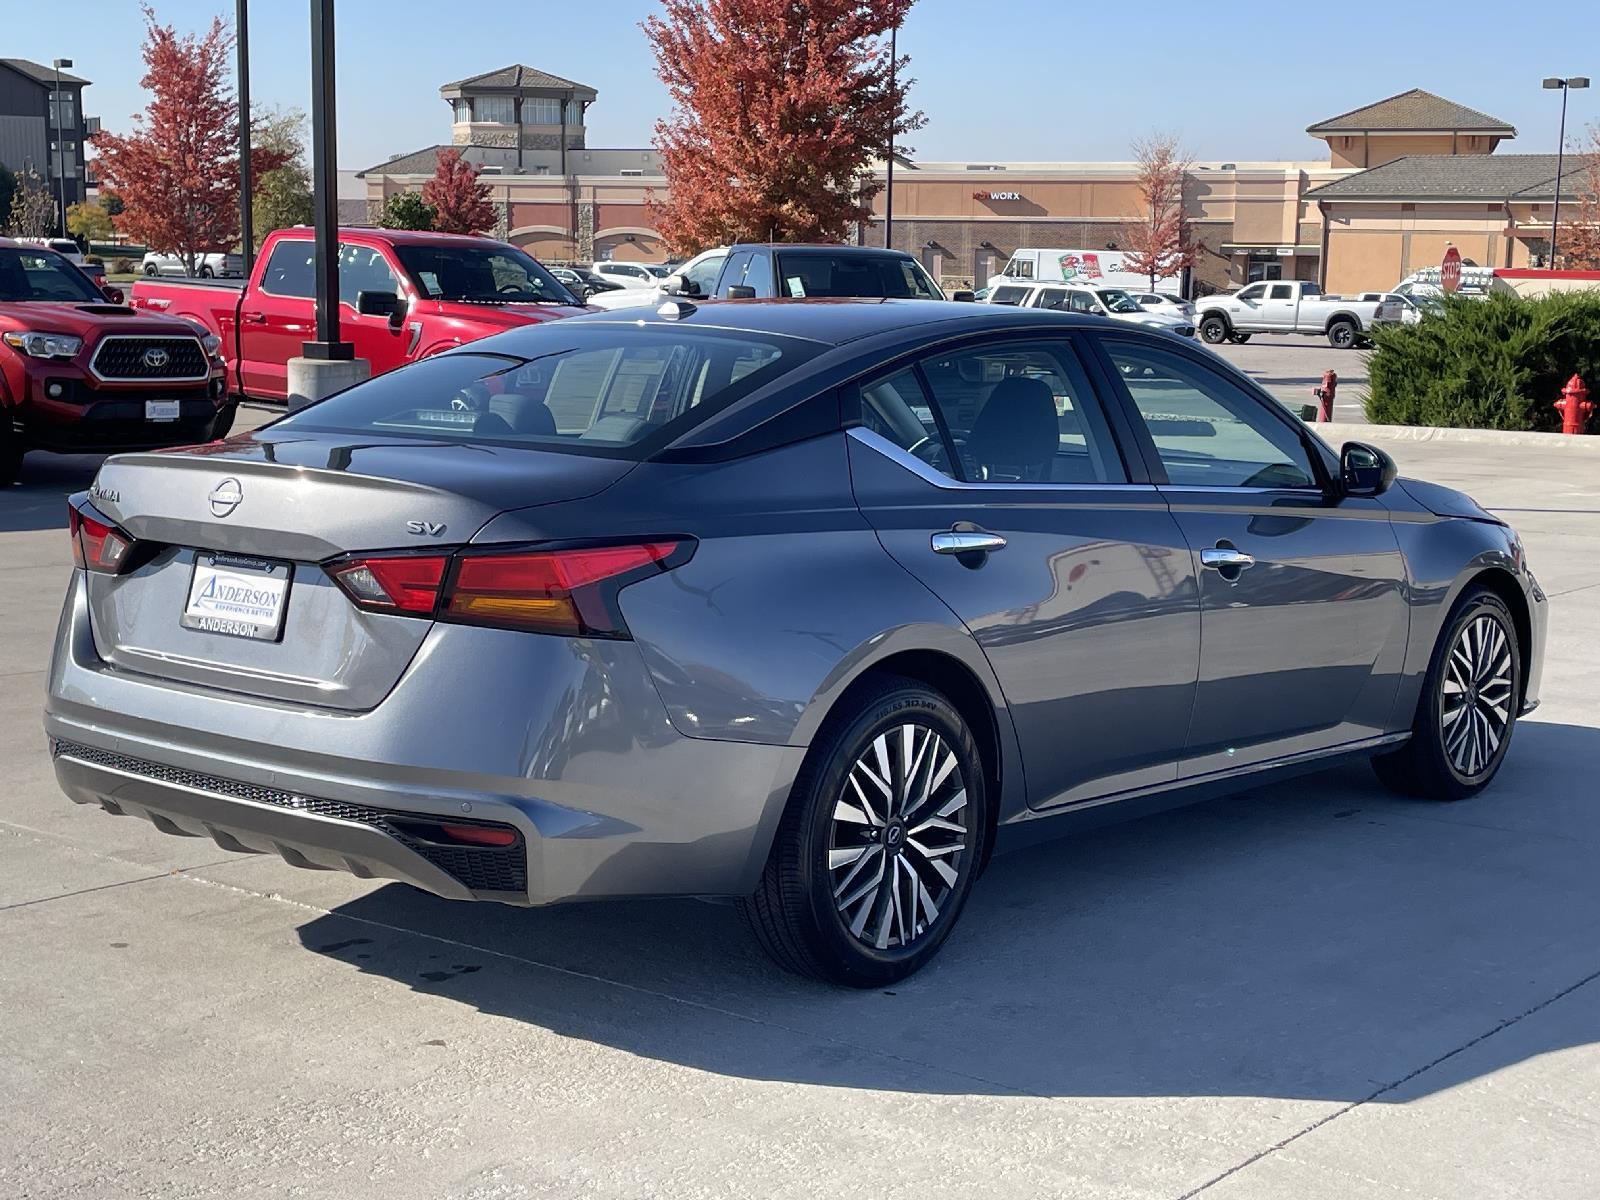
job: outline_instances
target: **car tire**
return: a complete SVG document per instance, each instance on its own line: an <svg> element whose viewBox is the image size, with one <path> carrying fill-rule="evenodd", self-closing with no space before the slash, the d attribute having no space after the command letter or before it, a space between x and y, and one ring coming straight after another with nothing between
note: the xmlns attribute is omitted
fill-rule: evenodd
<svg viewBox="0 0 1600 1200"><path fill-rule="evenodd" d="M212 423L210 434L210 440L220 440L228 436L235 421L238 407L236 400L225 403L217 412Z"/></svg>
<svg viewBox="0 0 1600 1200"><path fill-rule="evenodd" d="M1225 318L1215 315L1211 315L1202 319L1199 324L1199 331L1201 339L1208 345L1218 345L1227 340L1230 331L1228 323Z"/></svg>
<svg viewBox="0 0 1600 1200"><path fill-rule="evenodd" d="M156 276L159 272L158 264L148 263L143 266L142 271L147 276Z"/></svg>
<svg viewBox="0 0 1600 1200"><path fill-rule="evenodd" d="M1409 740L1401 749L1372 759L1373 769L1382 783L1400 794L1442 801L1456 801L1476 795L1494 779L1509 747L1520 707L1523 668L1514 620L1503 599L1486 588L1474 587L1457 603L1436 644L1420 697Z"/></svg>
<svg viewBox="0 0 1600 1200"><path fill-rule="evenodd" d="M9 487L19 479L22 462L26 449L20 437L7 428L0 428L0 487ZM0 420L5 420L9 425L9 419L0 412Z"/></svg>
<svg viewBox="0 0 1600 1200"><path fill-rule="evenodd" d="M1359 331L1354 322L1342 319L1333 321L1328 327L1326 336L1331 347L1338 349L1350 349L1355 348L1358 338Z"/></svg>
<svg viewBox="0 0 1600 1200"><path fill-rule="evenodd" d="M198 273L200 278L213 278L215 274L213 268L207 265L201 265Z"/></svg>
<svg viewBox="0 0 1600 1200"><path fill-rule="evenodd" d="M1232 332L1227 339L1234 344L1246 344L1251 338L1252 334L1247 332Z"/></svg>
<svg viewBox="0 0 1600 1200"><path fill-rule="evenodd" d="M822 727L795 782L757 891L740 903L759 943L778 964L801 975L849 987L870 988L890 984L919 970L938 952L960 915L987 848L989 800L982 760L967 724L945 696L916 681L885 675L854 693Z"/></svg>

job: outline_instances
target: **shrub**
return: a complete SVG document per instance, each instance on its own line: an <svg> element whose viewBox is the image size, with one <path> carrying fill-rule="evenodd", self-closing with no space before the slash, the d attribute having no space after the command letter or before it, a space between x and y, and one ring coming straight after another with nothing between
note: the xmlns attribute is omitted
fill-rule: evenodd
<svg viewBox="0 0 1600 1200"><path fill-rule="evenodd" d="M101 256L94 254L89 254L84 256L84 261L86 265L104 265L104 261Z"/></svg>
<svg viewBox="0 0 1600 1200"><path fill-rule="evenodd" d="M136 260L126 257L118 257L113 264L113 270L118 274L136 274L139 270L139 264Z"/></svg>
<svg viewBox="0 0 1600 1200"><path fill-rule="evenodd" d="M1561 293L1536 300L1500 294L1481 300L1447 297L1441 311L1412 326L1382 325L1372 331L1374 347L1368 358L1369 392L1365 407L1368 420L1378 423L1518 430L1557 430L1561 420L1553 405L1567 379L1578 373L1592 389L1600 385L1600 292Z"/></svg>

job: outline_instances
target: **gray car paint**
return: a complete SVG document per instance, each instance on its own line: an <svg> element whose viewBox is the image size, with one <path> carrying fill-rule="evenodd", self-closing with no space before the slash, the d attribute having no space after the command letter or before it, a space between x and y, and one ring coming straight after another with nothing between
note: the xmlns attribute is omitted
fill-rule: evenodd
<svg viewBox="0 0 1600 1200"><path fill-rule="evenodd" d="M1022 514L1005 570L969 572L964 593L939 581L913 550L916 534L954 509L895 454L842 425L836 388L948 339L1045 329L1091 334L1106 323L1066 316L915 302L867 305L709 304L689 319L815 337L833 348L710 419L645 464L519 449L373 443L273 426L195 451L109 459L93 503L136 536L299 560L295 574L331 552L406 546L405 521L417 516L448 525L447 544L648 534L699 538L690 562L621 593L634 642L599 642L407 620L417 644L349 646L384 669L369 679L298 643L307 680L341 681L315 698L215 674L245 642L197 653L199 676L138 658L118 637L119 588L76 573L52 660L45 726L51 737L185 770L408 812L473 815L512 822L529 841L529 903L624 894L744 894L753 887L806 748L850 686L875 668L934 657L955 665L981 689L999 748L1000 824L1038 823L1040 807L1075 809L1115 796L1195 794L1177 721L1202 685L1193 565L1142 585L1145 604L1119 598L1106 613L1061 587L1063 565L1090 542L1188 551L1161 505L1103 494L1051 490L1052 505ZM1441 517L1400 487L1376 501L1342 500L1306 523L1329 537L1287 556L1260 603L1302 607L1310 630L1319 611L1344 606L1379 622L1349 663L1325 653L1315 671L1294 672L1299 641L1277 642L1291 668L1252 672L1230 701L1269 711L1306 693L1346 698L1359 718L1275 739L1274 757L1207 771L1204 783L1392 741L1408 725L1437 632L1455 598L1479 571L1489 571L1528 612L1527 700L1537 699L1544 602L1510 530L1496 522ZM71 797L154 814L204 807L171 824L315 862L316 823L294 836L240 799L205 795L63 757L55 765ZM380 853L345 831L325 862L448 891L390 846ZM799 440L738 454L739 441L799 414L813 423ZM228 519L208 515L206 493L226 476L239 477L248 498ZM1277 504L1253 502L1215 519L1255 524L1285 520ZM1095 702L1123 690L1131 707L1122 721L1095 724ZM998 525L1007 501L962 496L958 506ZM884 519L897 493L919 496L919 519ZM529 329L491 339L500 353L553 335ZM1373 556L1369 530L1390 516L1394 551ZM1365 598L1339 596L1376 563ZM1235 687L1221 662L1203 680ZM1353 689L1339 674L1355 670L1368 681ZM110 603L105 632L91 610ZM170 657L182 641L146 646Z"/></svg>

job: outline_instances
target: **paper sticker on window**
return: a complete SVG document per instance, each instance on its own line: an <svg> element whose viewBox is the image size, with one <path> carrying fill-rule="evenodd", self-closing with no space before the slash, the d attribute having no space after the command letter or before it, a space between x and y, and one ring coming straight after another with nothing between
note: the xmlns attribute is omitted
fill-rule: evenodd
<svg viewBox="0 0 1600 1200"><path fill-rule="evenodd" d="M799 276L790 276L786 278L786 283L789 293L792 298L805 298L806 294L802 280Z"/></svg>

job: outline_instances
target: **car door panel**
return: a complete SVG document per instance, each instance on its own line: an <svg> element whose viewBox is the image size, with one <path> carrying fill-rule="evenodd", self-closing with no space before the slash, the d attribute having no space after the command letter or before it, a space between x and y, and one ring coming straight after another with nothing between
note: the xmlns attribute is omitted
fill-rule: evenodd
<svg viewBox="0 0 1600 1200"><path fill-rule="evenodd" d="M1105 337L1100 342L1138 428L1153 471L1196 560L1202 628L1198 696L1182 769L1184 775L1201 775L1333 746L1388 732L1408 634L1404 563L1387 511L1377 500L1351 497L1332 500L1320 465L1291 424L1245 386L1180 350ZM1206 567L1200 559L1208 549L1241 553L1253 561L1244 567ZM1267 461L1280 447L1284 461Z"/></svg>
<svg viewBox="0 0 1600 1200"><path fill-rule="evenodd" d="M1198 680L1199 617L1196 584L1189 549L1162 496L1149 484L1124 482L1120 462L1094 472L1116 480L1062 484L960 480L913 453L919 432L863 427L851 430L850 457L855 498L889 554L951 608L972 633L998 677L1022 749L1029 806L1048 808L1175 781ZM966 381L974 396L951 399L949 379L935 382L945 400L943 431L925 417L931 443L972 430L957 454L964 459L978 452L981 435L969 406L980 410L999 394L984 381ZM1004 548L984 555L936 554L932 537L953 531L987 532L1004 538ZM1075 409L1059 416L1067 475L1087 470L1071 462ZM917 407L912 384L901 390L909 407ZM1074 395L1073 404L1094 403L1092 396Z"/></svg>

